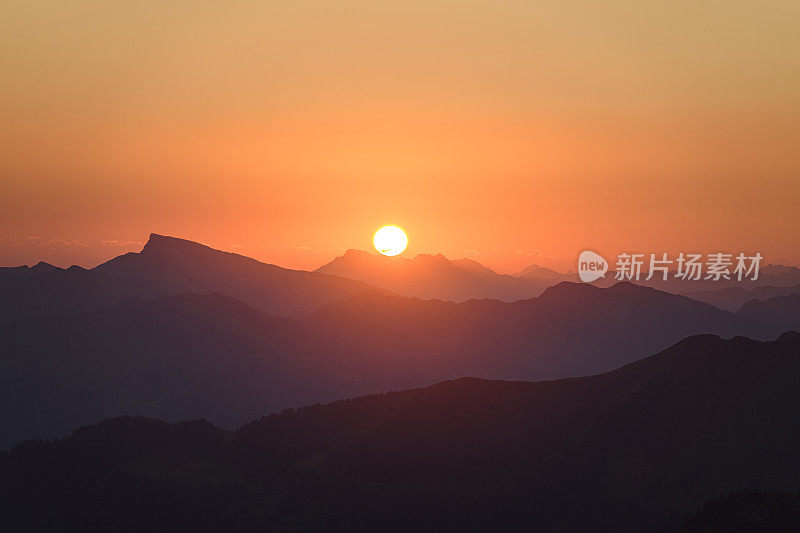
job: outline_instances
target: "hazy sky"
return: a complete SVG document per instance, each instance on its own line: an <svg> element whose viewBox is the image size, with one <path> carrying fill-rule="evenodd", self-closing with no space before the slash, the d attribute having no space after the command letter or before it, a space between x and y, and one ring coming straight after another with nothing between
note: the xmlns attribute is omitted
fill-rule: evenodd
<svg viewBox="0 0 800 533"><path fill-rule="evenodd" d="M317 267L348 248L370 248L372 233L383 224L398 224L409 232L409 254L439 251L450 257L470 257L507 272L534 263L569 269L580 251L759 251L775 262L800 263L800 30L800 2L658 2L410 1L172 2L4 0L0 5L0 265L37 262L90 265L140 246L150 232L186 237L287 267Z"/></svg>

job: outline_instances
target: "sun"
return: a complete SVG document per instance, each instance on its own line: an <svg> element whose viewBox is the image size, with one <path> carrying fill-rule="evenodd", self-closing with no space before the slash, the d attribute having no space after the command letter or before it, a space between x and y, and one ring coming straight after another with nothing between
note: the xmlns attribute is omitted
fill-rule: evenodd
<svg viewBox="0 0 800 533"><path fill-rule="evenodd" d="M377 251L382 254L388 256L395 256L403 252L408 243L407 236L403 230L396 226L389 225L381 228L375 233L373 240L374 245Z"/></svg>

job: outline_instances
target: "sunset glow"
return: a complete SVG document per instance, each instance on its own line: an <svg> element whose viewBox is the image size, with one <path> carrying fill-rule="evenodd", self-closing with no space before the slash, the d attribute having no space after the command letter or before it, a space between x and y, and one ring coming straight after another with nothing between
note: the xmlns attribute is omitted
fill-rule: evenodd
<svg viewBox="0 0 800 533"><path fill-rule="evenodd" d="M622 250L760 250L771 263L800 264L797 238L789 228L800 227L796 198L800 195L800 70L797 2L725 2L725 10L706 3L648 3L620 0L609 3L461 2L225 2L197 8L181 3L111 1L77 6L70 2L12 0L3 6L0 21L0 62L4 71L0 163L0 264L24 264L43 259L61 265L93 266L123 252L139 250L151 232L183 237L289 268L317 268L346 248L369 249L372 228L387 220L404 220L414 236L407 253L468 257L507 274L535 263L562 271L572 268L578 251L591 247L611 256Z"/></svg>
<svg viewBox="0 0 800 533"><path fill-rule="evenodd" d="M800 531L800 423L800 207L800 0L671 1L231 0L216 3L181 0L4 0L0 5L0 513L6 531L172 531L587 531Z"/></svg>

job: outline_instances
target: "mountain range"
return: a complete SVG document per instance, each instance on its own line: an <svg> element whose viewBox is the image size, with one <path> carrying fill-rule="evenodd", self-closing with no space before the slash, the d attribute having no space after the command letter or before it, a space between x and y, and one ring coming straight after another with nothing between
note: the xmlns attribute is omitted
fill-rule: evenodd
<svg viewBox="0 0 800 533"><path fill-rule="evenodd" d="M281 316L305 316L322 306L368 290L377 290L362 282L323 274L282 268L233 253L224 252L187 240L152 234L142 251L124 254L89 270L76 266L64 269L43 263L30 267L25 266L0 269L0 322L49 314L74 314L113 304L129 297L150 298L163 295L186 293L204 294L220 292L242 300L260 310Z"/></svg>
<svg viewBox="0 0 800 533"><path fill-rule="evenodd" d="M48 265L0 268L0 451L0 487L0 527L12 530L371 530L712 530L739 522L786 530L788 524L800 525L800 499L791 493L800 470L800 429L795 415L800 407L800 333L800 300L797 268L766 266L759 281L740 284L684 281L617 283L612 272L592 285L534 264L515 276L501 275L471 259L450 260L438 254L396 259L352 250L314 272L290 270L180 239L153 234L141 252L122 255L92 269Z"/></svg>
<svg viewBox="0 0 800 533"><path fill-rule="evenodd" d="M32 267L0 267L0 322L45 315L73 314L92 310L119 302L129 297L149 298L180 293L206 294L219 292L241 300L262 311L279 316L298 318L307 316L323 306L372 290L412 297L460 302L476 299L494 299L511 302L539 296L546 288L564 281L578 282L575 273L562 274L534 264L514 276L499 274L471 259L450 260L441 255L420 255L413 258L387 257L353 249L314 272L287 269L183 239L152 234L142 251L127 253L88 270L80 267L60 268L41 262ZM641 281L636 283L710 303L725 310L736 311L748 300L800 293L800 269L769 265L764 267L757 282L659 280ZM616 282L613 271L592 285L608 288Z"/></svg>
<svg viewBox="0 0 800 533"><path fill-rule="evenodd" d="M736 311L740 310L742 306L751 301L761 301L780 296L788 296L794 294L800 294L800 284L784 286L764 285L753 287L749 289L738 286L709 290L689 291L682 293L690 298L705 302L725 310Z"/></svg>
<svg viewBox="0 0 800 533"><path fill-rule="evenodd" d="M531 265L514 275L499 274L471 259L450 260L442 255L421 254L413 258L388 257L359 250L350 250L315 271L362 281L405 296L461 302L473 299L496 299L510 302L537 296L547 288L563 281L581 282L574 272L561 273L538 265ZM800 293L800 268L775 265L767 265L760 268L758 279L687 280L679 278L673 270L664 281L659 275L648 281L646 272L634 283L706 302L726 310L736 311L749 299L762 299L773 296ZM600 287L608 287L618 282L616 270L611 270L591 284Z"/></svg>
<svg viewBox="0 0 800 533"><path fill-rule="evenodd" d="M364 394L417 387L464 376L511 380L540 380L591 375L613 369L660 350L690 335L701 333L771 339L800 322L795 314L751 306L736 314L685 297L623 282L604 288L561 281L545 289L538 297L508 302L488 298L458 302L404 297L399 284L385 283L380 287L322 272L292 271L183 240L153 234L141 252L125 254L90 270L74 267L62 269L45 264L0 270L0 416L0 449L27 437L53 437L108 416L138 413L171 421L202 417L229 429L261 414L293 406ZM375 267L377 273L392 268L407 289L442 279L441 290L497 290L506 283L531 282L495 273L471 260L450 261L439 255L400 260L351 251L343 257Z"/></svg>
<svg viewBox="0 0 800 533"><path fill-rule="evenodd" d="M383 288L398 294L425 299L437 299L460 302L472 299L492 299L512 301L538 296L544 289L561 280L553 277L517 277L499 274L471 259L449 260L442 255L418 255L412 259L401 257L389 257L358 250L349 250L343 255L314 271L362 281Z"/></svg>
<svg viewBox="0 0 800 533"><path fill-rule="evenodd" d="M545 291L539 298L509 303L486 299L460 303L415 299L369 291L329 305L300 320L270 315L225 294L179 294L147 299L131 298L104 308L73 315L39 317L0 324L0 427L4 428L1 448L27 437L57 436L104 417L137 413L173 421L201 416L230 429L260 414L299 405L357 395L427 385L460 376L536 380L588 375L607 371L667 347L687 335L703 332L771 339L787 327L742 317L687 298L625 283L605 289L564 282Z"/></svg>
<svg viewBox="0 0 800 533"><path fill-rule="evenodd" d="M800 473L800 421L800 334L791 331L770 342L702 335L690 337L653 356L597 376L535 383L463 378L420 389L369 396L272 414L229 433L204 421L171 424L141 417L116 418L82 429L62 441L28 441L0 454L0 496L6 525L36 529L150 531L289 530L532 530L549 531L600 530L628 531L692 529L724 524L767 501L793 502L791 494L752 492L760 490L795 491ZM746 489L751 491L707 503L695 518L690 517L707 499ZM788 521L793 516L787 507L774 514ZM792 528L784 521L778 530Z"/></svg>
<svg viewBox="0 0 800 533"><path fill-rule="evenodd" d="M762 322L779 323L785 324L793 326L800 324L800 294L790 294L777 296L763 300L750 300L744 304L738 314L744 317L748 317Z"/></svg>

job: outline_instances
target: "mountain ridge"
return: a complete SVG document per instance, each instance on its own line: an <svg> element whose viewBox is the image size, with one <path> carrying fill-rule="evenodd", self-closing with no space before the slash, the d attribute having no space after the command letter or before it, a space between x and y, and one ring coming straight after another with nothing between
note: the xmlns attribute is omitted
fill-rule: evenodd
<svg viewBox="0 0 800 533"><path fill-rule="evenodd" d="M623 284L606 289L566 282L533 299L509 303L496 300L474 300L462 303L415 299L368 290L327 305L300 320L272 315L224 293L164 295L149 299L128 298L103 308L76 314L33 318L0 325L0 401L0 425L6 429L5 445L23 436L50 436L100 417L137 412L170 420L202 415L228 428L242 422L247 413L280 409L305 401L324 401L358 394L426 385L451 378L471 375L485 378L541 380L588 375L607 371L657 351L690 334L704 332L774 339L783 326L757 322L692 300L651 289Z"/></svg>
<svg viewBox="0 0 800 533"><path fill-rule="evenodd" d="M184 292L208 293L221 292L242 300L268 313L284 316L299 317L308 314L322 305L371 288L367 283L299 270L287 269L235 253L218 250L196 242L152 233L141 252L130 252L112 259L95 267L92 271L107 272L135 279L143 279L162 287L164 293L172 294Z"/></svg>
<svg viewBox="0 0 800 533"><path fill-rule="evenodd" d="M549 279L521 278L498 273L471 259L450 260L441 254L419 254L413 258L389 257L352 249L314 271L362 281L405 296L461 302L473 299L487 298L511 301L537 296L553 282Z"/></svg>
<svg viewBox="0 0 800 533"><path fill-rule="evenodd" d="M800 406L800 332L787 332L768 342L703 335L689 337L652 356L601 375L535 383L463 378L416 389L372 395L288 410L256 419L229 433L200 420L173 424L137 417L114 418L79 430L60 442L25 441L0 456L0 465L7 474L0 479L0 494L9 505L10 524L34 520L67 526L86 517L108 529L128 528L167 530L199 520L212 529L244 529L291 524L307 529L410 529L455 527L462 530L510 529L567 530L677 530L706 500L736 490L794 490L800 471L800 427L794 414ZM138 501L136 517L119 516L120 504L134 497ZM45 495L53 503L43 508L33 504ZM99 496L107 505L93 506Z"/></svg>

